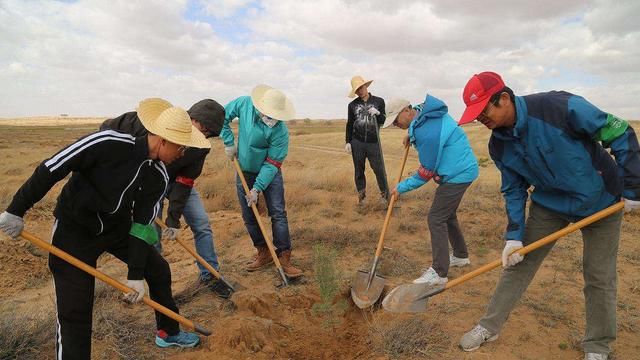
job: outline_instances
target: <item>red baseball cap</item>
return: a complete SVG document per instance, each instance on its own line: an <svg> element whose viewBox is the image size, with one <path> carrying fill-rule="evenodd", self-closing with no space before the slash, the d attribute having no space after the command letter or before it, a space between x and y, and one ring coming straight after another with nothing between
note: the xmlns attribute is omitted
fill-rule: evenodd
<svg viewBox="0 0 640 360"><path fill-rule="evenodd" d="M496 73L488 71L473 75L466 85L463 92L463 100L466 105L466 108L459 121L459 125L465 124L471 122L477 118L486 106L489 101L491 96L503 89L505 85L500 75Z"/></svg>

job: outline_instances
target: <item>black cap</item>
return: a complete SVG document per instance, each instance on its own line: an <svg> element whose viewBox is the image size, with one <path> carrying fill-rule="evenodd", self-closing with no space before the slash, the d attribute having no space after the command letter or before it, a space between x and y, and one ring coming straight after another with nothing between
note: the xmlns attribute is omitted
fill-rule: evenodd
<svg viewBox="0 0 640 360"><path fill-rule="evenodd" d="M205 99L196 103L187 111L192 120L195 120L202 124L208 131L207 137L214 137L219 136L222 128L225 117L225 112L224 107L217 102L211 99Z"/></svg>

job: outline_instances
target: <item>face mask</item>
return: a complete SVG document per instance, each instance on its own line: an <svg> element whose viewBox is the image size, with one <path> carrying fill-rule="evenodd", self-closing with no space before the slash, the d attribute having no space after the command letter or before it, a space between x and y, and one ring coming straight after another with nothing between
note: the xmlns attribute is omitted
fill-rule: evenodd
<svg viewBox="0 0 640 360"><path fill-rule="evenodd" d="M267 126L271 128L277 124L278 120L276 119L271 118L265 115L263 115L262 114L261 119Z"/></svg>

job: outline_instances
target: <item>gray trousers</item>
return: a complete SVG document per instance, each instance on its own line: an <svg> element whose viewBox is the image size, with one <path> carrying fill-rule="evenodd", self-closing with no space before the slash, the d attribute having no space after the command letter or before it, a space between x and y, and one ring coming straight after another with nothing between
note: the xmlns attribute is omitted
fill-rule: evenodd
<svg viewBox="0 0 640 360"><path fill-rule="evenodd" d="M385 174L383 159L379 143L368 143L362 142L354 138L351 142L352 152L352 157L354 165L354 175L356 188L361 198L364 198L366 189L365 164L365 160L368 158L371 167L376 177L381 194L386 198L388 198L389 191L387 187L386 172Z"/></svg>
<svg viewBox="0 0 640 360"><path fill-rule="evenodd" d="M583 275L585 284L584 289L586 316L586 329L582 344L584 352L590 352L608 354L610 350L609 343L616 339L616 263L622 216L622 211L610 216L581 229L583 240ZM478 323L496 335L501 329L515 305L528 286L543 260L555 244L551 243L526 255L523 261L514 266L504 269L495 291L484 316ZM566 216L549 210L534 203L531 204L525 230L524 246L567 226L572 221Z"/></svg>
<svg viewBox="0 0 640 360"><path fill-rule="evenodd" d="M438 186L428 216L428 224L431 237L432 257L432 268L437 272L440 277L447 277L450 262L449 255L449 242L453 250L453 255L459 258L468 258L468 253L464 237L461 230L457 217L457 210L465 192L472 183L463 183L459 184L443 184Z"/></svg>

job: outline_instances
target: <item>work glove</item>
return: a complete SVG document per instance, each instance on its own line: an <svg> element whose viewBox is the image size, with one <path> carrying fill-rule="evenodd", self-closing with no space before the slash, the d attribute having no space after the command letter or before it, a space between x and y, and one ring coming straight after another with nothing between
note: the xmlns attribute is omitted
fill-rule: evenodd
<svg viewBox="0 0 640 360"><path fill-rule="evenodd" d="M373 107L369 107L368 112L370 115L375 116L380 114L380 113L377 109Z"/></svg>
<svg viewBox="0 0 640 360"><path fill-rule="evenodd" d="M396 188L393 188L390 193L390 199L394 199L394 201L398 200L398 199L400 195L399 191L397 190L397 186Z"/></svg>
<svg viewBox="0 0 640 360"><path fill-rule="evenodd" d="M515 250L521 249L523 246L521 241L515 240L507 240L504 248L502 254L502 265L504 268L508 267L513 266L520 262L524 259L524 256L516 252L517 253L510 254Z"/></svg>
<svg viewBox="0 0 640 360"><path fill-rule="evenodd" d="M126 284L129 288L133 290L133 291L124 295L124 300L125 300L131 303L136 303L142 300L145 294L144 280L127 280Z"/></svg>
<svg viewBox="0 0 640 360"><path fill-rule="evenodd" d="M633 200L627 199L623 199L624 201L624 208L625 212L629 212L640 208L640 201Z"/></svg>
<svg viewBox="0 0 640 360"><path fill-rule="evenodd" d="M351 144L350 143L346 143L345 146L345 152L349 154L351 154L352 150Z"/></svg>
<svg viewBox="0 0 640 360"><path fill-rule="evenodd" d="M13 239L17 238L22 231L24 227L24 220L20 217L12 214L5 211L0 216L0 229L6 234Z"/></svg>
<svg viewBox="0 0 640 360"><path fill-rule="evenodd" d="M251 189L249 193L245 195L246 203L247 201L247 206L250 207L258 202L258 191L254 188L252 189Z"/></svg>
<svg viewBox="0 0 640 360"><path fill-rule="evenodd" d="M229 159L229 160L234 161L232 160L236 157L237 149L235 145L231 145L233 146L225 146L224 150L226 155Z"/></svg>
<svg viewBox="0 0 640 360"><path fill-rule="evenodd" d="M177 236L180 229L177 228L167 227L162 230L162 238L164 239L171 240L175 240Z"/></svg>

